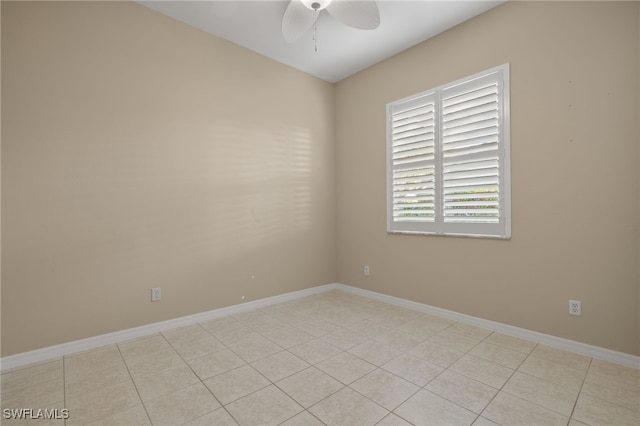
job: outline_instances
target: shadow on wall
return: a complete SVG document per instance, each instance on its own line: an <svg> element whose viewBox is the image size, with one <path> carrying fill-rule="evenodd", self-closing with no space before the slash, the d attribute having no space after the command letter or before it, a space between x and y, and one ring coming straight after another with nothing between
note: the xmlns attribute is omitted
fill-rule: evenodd
<svg viewBox="0 0 640 426"><path fill-rule="evenodd" d="M99 138L70 138L65 145L54 140L40 141L28 158L15 158L17 167L13 186L22 181L21 190L10 191L12 209L3 219L4 224L18 224L7 233L12 243L13 253L7 252L7 271L28 287L40 282L44 276L77 288L93 283L152 281L168 273L175 274L214 263L222 264L251 252L259 252L311 231L313 202L312 159L312 135L308 129L295 127L273 130L266 128L245 129L241 126L213 125L205 132L201 124L190 131L181 125L162 127L163 134L149 135L149 129L133 130L135 125L123 134ZM63 147L42 149L42 144Z"/></svg>
<svg viewBox="0 0 640 426"><path fill-rule="evenodd" d="M202 179L202 192L184 196L178 203L183 207L182 217L190 217L194 220L177 239L185 248L199 252L204 247L210 248L218 259L233 258L242 253L245 247L259 250L284 237L292 237L309 231L312 223L312 157L311 136L308 130L300 128L287 129L278 131L250 130L229 127L223 128L217 127L212 135L207 158L202 159L202 169L197 178ZM200 217L202 224L197 221L198 213L188 211L197 206L206 211L206 215Z"/></svg>

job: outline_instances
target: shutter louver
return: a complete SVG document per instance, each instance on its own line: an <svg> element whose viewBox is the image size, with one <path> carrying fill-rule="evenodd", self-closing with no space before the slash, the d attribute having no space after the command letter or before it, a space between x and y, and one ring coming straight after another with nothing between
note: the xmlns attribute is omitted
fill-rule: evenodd
<svg viewBox="0 0 640 426"><path fill-rule="evenodd" d="M509 239L511 235L510 95L509 64L503 65L387 104L387 231L397 233L449 235Z"/></svg>
<svg viewBox="0 0 640 426"><path fill-rule="evenodd" d="M495 81L485 85L474 84L466 90L457 89L455 94L448 96L445 92L442 102L442 155L443 219L445 223L498 223L500 219L500 189L499 172L500 148L499 144L500 130L499 87Z"/></svg>
<svg viewBox="0 0 640 426"><path fill-rule="evenodd" d="M435 105L432 100L430 103L420 105L416 107L393 113L391 117L392 135L392 209L394 222L433 222L435 217Z"/></svg>

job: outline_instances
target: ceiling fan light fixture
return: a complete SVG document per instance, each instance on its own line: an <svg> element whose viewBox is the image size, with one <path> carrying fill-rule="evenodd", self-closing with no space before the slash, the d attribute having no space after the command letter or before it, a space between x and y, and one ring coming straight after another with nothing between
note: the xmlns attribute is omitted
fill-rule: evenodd
<svg viewBox="0 0 640 426"><path fill-rule="evenodd" d="M333 0L300 0L307 8L311 10L318 11L325 9L332 1Z"/></svg>

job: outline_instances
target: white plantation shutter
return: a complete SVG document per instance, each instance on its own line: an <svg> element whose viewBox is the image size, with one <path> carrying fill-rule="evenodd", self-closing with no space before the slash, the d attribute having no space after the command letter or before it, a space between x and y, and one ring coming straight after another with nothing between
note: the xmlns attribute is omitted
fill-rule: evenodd
<svg viewBox="0 0 640 426"><path fill-rule="evenodd" d="M387 105L388 125L388 232L426 233L510 238L509 87L508 64Z"/></svg>
<svg viewBox="0 0 640 426"><path fill-rule="evenodd" d="M406 104L392 113L392 145L391 152L393 189L391 197L393 221L398 222L435 222L435 130L436 126L435 107L435 97L427 95Z"/></svg>

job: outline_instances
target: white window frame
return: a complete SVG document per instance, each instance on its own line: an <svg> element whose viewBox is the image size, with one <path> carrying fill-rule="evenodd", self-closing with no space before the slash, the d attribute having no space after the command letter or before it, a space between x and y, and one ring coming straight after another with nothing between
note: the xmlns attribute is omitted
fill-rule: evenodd
<svg viewBox="0 0 640 426"><path fill-rule="evenodd" d="M506 239L511 238L511 188L510 143L510 71L508 63L387 104L386 108L387 124L387 232L392 233L458 236ZM498 160L494 179L497 179L498 200L487 202L496 204L491 210L493 217L482 218L482 214L468 214L457 217L453 201L447 201L449 209L445 215L444 182L452 183L453 179L448 180L444 177L443 166L447 154L443 154L445 144L443 111L446 100L482 86L488 82L496 87L497 135L497 147L492 165ZM397 121L401 113L417 108L427 108L428 104L433 107L433 127L429 133L433 135L433 152L416 156L421 161L411 160L434 172L428 174L435 183L420 181L424 186L414 192L411 188L407 192L413 192L410 196L419 197L428 192L427 201L420 197L417 203L427 203L428 212L423 211L419 214L408 215L402 211L394 210L394 189L400 190L404 187L398 182L394 187L394 171L398 172L403 167L398 156L394 159L394 149L402 148L398 145L394 146L394 113ZM479 204L476 197L472 203ZM420 123L427 123L426 118ZM417 216L411 218L405 216Z"/></svg>

